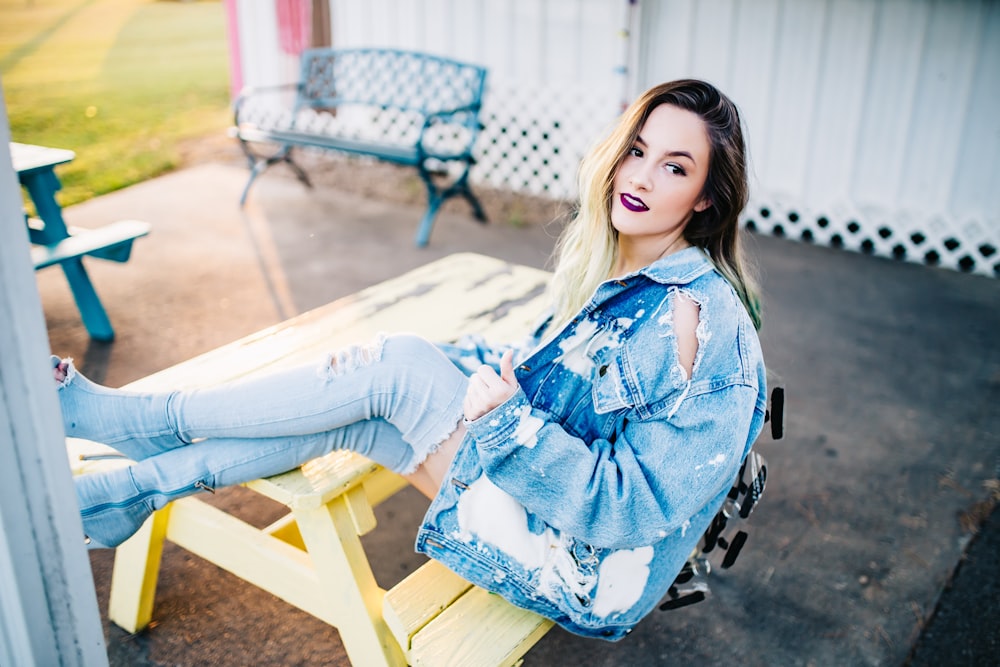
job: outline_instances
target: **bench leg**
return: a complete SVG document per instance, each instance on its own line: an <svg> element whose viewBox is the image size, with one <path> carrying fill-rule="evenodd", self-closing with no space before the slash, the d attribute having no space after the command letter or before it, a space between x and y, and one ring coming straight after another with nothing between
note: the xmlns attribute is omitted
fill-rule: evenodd
<svg viewBox="0 0 1000 667"><path fill-rule="evenodd" d="M242 191L239 201L239 206L243 207L252 184L256 179L268 166L268 161L261 159L252 164L249 177Z"/></svg>
<svg viewBox="0 0 1000 667"><path fill-rule="evenodd" d="M80 259L73 259L60 263L68 281L83 322L91 337L99 341L111 341L114 337L114 332L105 310Z"/></svg>
<svg viewBox="0 0 1000 667"><path fill-rule="evenodd" d="M153 514L134 536L118 547L115 557L109 599L109 619L124 630L134 633L147 627L151 619L162 552L171 505Z"/></svg>
<svg viewBox="0 0 1000 667"><path fill-rule="evenodd" d="M434 219L444 199L435 193L430 193L428 207L419 225L415 239L415 244L419 247L424 247L428 244L430 235L434 224Z"/></svg>
<svg viewBox="0 0 1000 667"><path fill-rule="evenodd" d="M250 189L257 177L273 164L284 162L290 167L297 177L306 187L311 188L312 184L304 170L291 158L291 146L285 146L273 155L266 157L256 156L248 147L244 146L244 152L248 159L251 173L239 199L240 208L244 206Z"/></svg>
<svg viewBox="0 0 1000 667"><path fill-rule="evenodd" d="M304 170L292 159L290 148L284 155L283 160L292 170L303 185L308 188L312 188L312 184Z"/></svg>
<svg viewBox="0 0 1000 667"><path fill-rule="evenodd" d="M462 188L460 193L472 207L474 216L480 223L486 223L488 220L478 199L466 182Z"/></svg>
<svg viewBox="0 0 1000 667"><path fill-rule="evenodd" d="M383 590L378 587L361 544L350 508L344 497L338 497L325 506L314 509L295 509L294 514L303 540L316 571L324 596L331 606L331 612L338 620L336 625L352 664L356 666L401 666L406 664L402 651L383 620L382 614Z"/></svg>
<svg viewBox="0 0 1000 667"><path fill-rule="evenodd" d="M466 164L462 174L455 179L451 184L444 187L440 187L434 183L431 172L424 164L419 164L418 169L419 175L426 188L428 196L428 207L419 226L415 241L418 247L423 247L427 245L433 226L435 217L442 204L451 197L462 196L472 207L474 217L481 223L487 222L487 218L479 201L469 186L468 180L470 165Z"/></svg>

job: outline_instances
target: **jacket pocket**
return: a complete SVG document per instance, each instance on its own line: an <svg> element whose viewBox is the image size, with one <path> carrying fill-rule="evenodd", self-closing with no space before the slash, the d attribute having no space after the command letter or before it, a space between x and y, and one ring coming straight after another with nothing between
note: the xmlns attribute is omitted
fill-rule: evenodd
<svg viewBox="0 0 1000 667"><path fill-rule="evenodd" d="M634 407L635 401L625 381L624 360L622 354L603 354L595 360L595 369L592 380L592 398L595 412L600 415L623 409Z"/></svg>

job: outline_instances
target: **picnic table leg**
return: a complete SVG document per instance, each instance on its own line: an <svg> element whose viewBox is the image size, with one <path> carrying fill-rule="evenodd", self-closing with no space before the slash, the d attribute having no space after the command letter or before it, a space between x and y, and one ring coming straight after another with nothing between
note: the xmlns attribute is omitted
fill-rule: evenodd
<svg viewBox="0 0 1000 667"><path fill-rule="evenodd" d="M119 547L116 552L109 597L109 619L124 630L134 633L148 626L151 620L161 558L169 518L170 504L147 520L137 533Z"/></svg>
<svg viewBox="0 0 1000 667"><path fill-rule="evenodd" d="M93 339L100 341L111 341L114 337L114 332L109 319L102 304L84 267L81 259L74 259L60 263L65 274L81 315L81 319Z"/></svg>
<svg viewBox="0 0 1000 667"><path fill-rule="evenodd" d="M352 665L404 666L406 662L401 650L382 618L383 590L378 587L359 538L352 512L356 514L358 508L352 508L344 496L339 496L322 508L293 510L302 537L319 579L323 595L329 602L333 616L339 619L336 625Z"/></svg>

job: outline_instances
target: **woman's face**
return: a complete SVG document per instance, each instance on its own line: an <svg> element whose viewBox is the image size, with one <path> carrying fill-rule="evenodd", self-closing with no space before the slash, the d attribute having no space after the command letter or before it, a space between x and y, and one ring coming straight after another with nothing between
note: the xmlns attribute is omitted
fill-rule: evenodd
<svg viewBox="0 0 1000 667"><path fill-rule="evenodd" d="M694 212L706 209L712 203L702 195L709 168L710 144L703 121L694 113L669 104L661 104L652 111L640 130L638 138L621 163L613 183L614 188L611 207L611 221L619 236L619 242L647 243L664 248L679 237Z"/></svg>

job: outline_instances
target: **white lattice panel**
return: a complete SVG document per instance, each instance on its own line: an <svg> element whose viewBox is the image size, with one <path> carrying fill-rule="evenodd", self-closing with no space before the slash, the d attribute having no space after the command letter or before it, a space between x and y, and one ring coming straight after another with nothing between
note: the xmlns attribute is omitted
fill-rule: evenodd
<svg viewBox="0 0 1000 667"><path fill-rule="evenodd" d="M490 87L482 116L485 125L477 146L477 163L472 173L473 180L500 188L561 199L572 199L576 193L576 173L580 159L587 149L590 141L597 137L615 116L615 99L601 99L589 90L538 88L502 84Z"/></svg>

